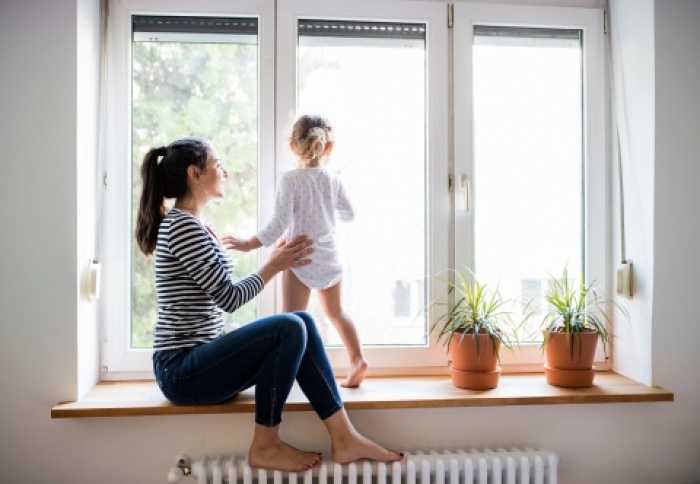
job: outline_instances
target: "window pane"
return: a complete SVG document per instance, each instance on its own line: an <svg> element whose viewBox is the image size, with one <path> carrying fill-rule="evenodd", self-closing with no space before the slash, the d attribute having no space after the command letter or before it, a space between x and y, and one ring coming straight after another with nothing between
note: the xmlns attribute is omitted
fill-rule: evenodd
<svg viewBox="0 0 700 484"><path fill-rule="evenodd" d="M255 232L258 195L258 55L256 35L224 35L219 38L210 32L202 35L190 32L179 36L177 32L167 32L167 41L134 40L133 44L132 75L132 187L132 218L136 213L141 189L140 168L143 155L151 147L164 145L176 139L188 136L200 136L211 140L224 161L224 166L229 174L226 197L208 209L205 217L218 234ZM135 348L151 348L157 312L153 265L153 258L145 258L133 242L132 248L131 323L131 346ZM244 276L255 270L256 260L254 253L231 253L234 260L237 276ZM229 316L228 327L252 320L257 316L257 309L255 300Z"/></svg>
<svg viewBox="0 0 700 484"><path fill-rule="evenodd" d="M426 321L421 311L425 304L426 244L426 145L425 54L424 25L401 25L401 32L412 32L412 38L401 37L398 27L384 24L329 22L329 29L343 29L344 36L306 36L302 20L300 26L298 69L299 74L298 113L318 113L328 117L335 128L335 145L327 169L339 172L355 208L357 218L349 224L338 223L340 256L345 268L343 283L343 305L357 325L362 343L366 345L422 345L426 343ZM331 323L323 316L315 296L309 308L317 319L327 344L336 345L342 343Z"/></svg>
<svg viewBox="0 0 700 484"><path fill-rule="evenodd" d="M566 265L572 277L581 274L584 254L583 239L582 56L580 31L560 30L519 29L490 27L475 33L473 58L474 94L474 228L475 269L480 280L499 285L503 297L516 299L524 304L531 302L530 310L537 314L547 309L541 296L547 287L549 274L559 275Z"/></svg>

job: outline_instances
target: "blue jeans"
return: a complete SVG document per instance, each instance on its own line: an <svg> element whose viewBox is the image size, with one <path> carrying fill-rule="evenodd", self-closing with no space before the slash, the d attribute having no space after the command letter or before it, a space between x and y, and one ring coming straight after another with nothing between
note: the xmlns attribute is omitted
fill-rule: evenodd
<svg viewBox="0 0 700 484"><path fill-rule="evenodd" d="M270 427L278 425L281 421L282 410L295 379L320 418L325 420L344 406L324 347L312 316L303 312L276 315L259 320L223 335L214 340L195 347L156 351L153 356L155 377L161 390L167 399L176 404L204 405L221 403L231 399L244 390L255 385L256 423Z"/></svg>

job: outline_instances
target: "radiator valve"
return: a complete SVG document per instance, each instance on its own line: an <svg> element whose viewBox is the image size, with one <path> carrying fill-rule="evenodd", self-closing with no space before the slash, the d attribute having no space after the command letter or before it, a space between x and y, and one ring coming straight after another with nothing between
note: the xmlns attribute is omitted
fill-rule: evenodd
<svg viewBox="0 0 700 484"><path fill-rule="evenodd" d="M183 476L188 476L192 473L191 460L188 455L183 454L177 456L177 463L175 467L171 468L168 474L168 482L172 484L176 484L181 480Z"/></svg>

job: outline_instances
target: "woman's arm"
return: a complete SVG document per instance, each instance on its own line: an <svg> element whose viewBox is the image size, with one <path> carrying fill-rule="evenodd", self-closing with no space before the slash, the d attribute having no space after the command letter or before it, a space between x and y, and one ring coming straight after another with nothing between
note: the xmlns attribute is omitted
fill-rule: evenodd
<svg viewBox="0 0 700 484"><path fill-rule="evenodd" d="M212 239L195 219L189 217L175 220L170 228L168 245L172 254L178 258L193 279L215 302L225 312L233 312L256 296L277 273L289 268L302 266L311 262L306 256L312 252L311 241L305 236L299 236L288 242L282 240L259 271L237 282L233 282L227 269L215 247Z"/></svg>
<svg viewBox="0 0 700 484"><path fill-rule="evenodd" d="M228 269L215 247L215 243L206 231L194 218L188 217L175 219L170 227L168 245L171 252L179 261L198 286L212 298L219 308L227 312L233 312L256 296L262 289L266 281L258 274L254 274L236 282L232 280Z"/></svg>

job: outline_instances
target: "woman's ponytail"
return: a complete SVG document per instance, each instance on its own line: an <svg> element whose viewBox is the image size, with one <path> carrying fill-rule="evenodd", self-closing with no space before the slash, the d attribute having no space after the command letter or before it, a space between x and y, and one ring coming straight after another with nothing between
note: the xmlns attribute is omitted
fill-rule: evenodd
<svg viewBox="0 0 700 484"><path fill-rule="evenodd" d="M177 199L186 195L189 191L187 176L187 167L194 164L202 171L206 169L210 148L209 142L202 138L184 138L173 142L166 147L153 148L145 154L141 168L142 186L142 192L138 210L135 233L135 238L140 249L144 254L149 255L155 251L157 242L159 228L166 214L165 199L172 198ZM164 158L159 162L160 157Z"/></svg>
<svg viewBox="0 0 700 484"><path fill-rule="evenodd" d="M141 168L142 190L137 217L135 235L138 246L145 255L153 254L156 246L159 227L165 215L163 182L158 162L158 158L167 154L167 147L152 148L144 157Z"/></svg>

